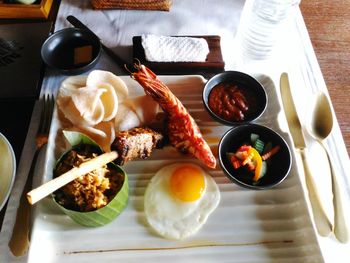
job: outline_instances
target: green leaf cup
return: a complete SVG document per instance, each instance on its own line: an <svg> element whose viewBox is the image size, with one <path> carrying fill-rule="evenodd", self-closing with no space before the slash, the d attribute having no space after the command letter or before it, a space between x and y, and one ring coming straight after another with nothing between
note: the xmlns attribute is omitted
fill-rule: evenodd
<svg viewBox="0 0 350 263"><path fill-rule="evenodd" d="M113 170L121 177L117 180L121 181L119 185L120 188L112 199L103 207L90 211L80 211L74 207L69 206L69 207L61 202L62 190L60 189L53 193L53 201L59 206L61 210L79 224L88 227L95 227L102 226L111 222L123 211L127 204L128 200L128 178L126 173L118 166L112 162L108 164L108 170ZM73 150L79 149L79 147L90 147L95 153L102 154L103 151L99 145L83 133L71 131L63 131L65 137L72 147L71 149L61 155L61 156L57 161L54 170L55 175L59 166L65 159L69 157L69 153Z"/></svg>

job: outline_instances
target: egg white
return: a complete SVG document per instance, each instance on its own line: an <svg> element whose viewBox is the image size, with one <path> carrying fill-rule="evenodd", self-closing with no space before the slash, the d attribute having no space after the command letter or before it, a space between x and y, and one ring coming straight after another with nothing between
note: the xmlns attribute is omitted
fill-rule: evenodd
<svg viewBox="0 0 350 263"><path fill-rule="evenodd" d="M180 164L174 164L164 167L158 171L148 184L144 198L144 208L146 217L149 224L158 234L166 238L173 239L183 239L196 233L205 223L208 217L215 209L218 205L220 200L220 192L217 185L212 177L204 172L199 166L189 163L182 163ZM175 169L184 166L194 166L202 172L205 180L205 189L202 195L198 200L191 202L185 202L178 199L172 194L170 187L170 178Z"/></svg>

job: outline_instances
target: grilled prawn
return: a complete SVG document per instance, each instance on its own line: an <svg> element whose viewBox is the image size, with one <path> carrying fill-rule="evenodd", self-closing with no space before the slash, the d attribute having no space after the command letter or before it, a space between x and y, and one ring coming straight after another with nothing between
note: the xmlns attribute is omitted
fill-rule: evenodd
<svg viewBox="0 0 350 263"><path fill-rule="evenodd" d="M211 168L216 168L216 160L209 146L204 139L196 123L187 110L180 101L170 90L167 86L158 79L155 73L143 65L139 64L135 64L134 66L137 71L135 73L131 73L131 77L137 81L144 89L145 93L151 96L156 101L157 101L165 113L167 113L167 130L170 143L172 145L180 151L184 153L189 153L191 154L200 160L206 165Z"/></svg>

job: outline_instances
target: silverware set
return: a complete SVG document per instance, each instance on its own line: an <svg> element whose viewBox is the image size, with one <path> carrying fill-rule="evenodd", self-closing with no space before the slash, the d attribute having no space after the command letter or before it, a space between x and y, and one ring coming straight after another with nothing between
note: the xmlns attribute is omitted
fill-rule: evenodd
<svg viewBox="0 0 350 263"><path fill-rule="evenodd" d="M345 217L345 210L344 203L334 167L329 153L323 142L330 133L333 126L333 120L330 105L327 98L323 93L319 95L314 113L313 112L314 117L309 128L309 132L323 147L327 154L328 160L331 170L333 199L334 219L334 226L333 226L326 213L323 205L321 201L319 192L311 171L309 167L306 146L301 124L294 104L288 77L287 73L282 73L280 80L280 88L282 101L290 132L293 140L294 146L299 154L300 154L304 169L305 179L315 224L318 233L322 236L329 236L332 230L340 243L347 243L349 239L349 227Z"/></svg>

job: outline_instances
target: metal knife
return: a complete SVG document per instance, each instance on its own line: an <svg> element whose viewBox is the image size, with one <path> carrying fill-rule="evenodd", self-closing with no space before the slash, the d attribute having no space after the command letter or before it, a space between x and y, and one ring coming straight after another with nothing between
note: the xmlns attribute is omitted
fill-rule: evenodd
<svg viewBox="0 0 350 263"><path fill-rule="evenodd" d="M285 113L289 128L294 144L294 146L299 153L303 164L304 171L306 184L311 205L315 224L318 232L321 236L328 236L332 231L332 225L326 214L323 206L320 199L315 182L311 174L307 159L307 155L305 150L306 146L301 124L294 104L287 73L282 73L280 80L280 86L281 96Z"/></svg>

